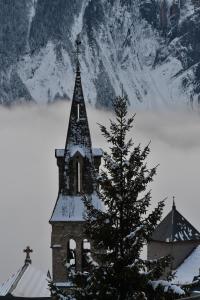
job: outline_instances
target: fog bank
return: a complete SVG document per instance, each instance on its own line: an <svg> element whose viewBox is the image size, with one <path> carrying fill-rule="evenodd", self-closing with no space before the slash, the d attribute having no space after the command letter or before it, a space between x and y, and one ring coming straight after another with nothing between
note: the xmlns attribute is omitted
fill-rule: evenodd
<svg viewBox="0 0 200 300"><path fill-rule="evenodd" d="M21 106L10 109L0 108L0 233L1 239L0 262L0 282L5 280L23 264L24 258L23 249L29 244L33 249L32 260L34 265L40 268L45 272L51 268L51 259L50 240L51 228L48 222L56 200L58 186L56 161L54 155L54 149L63 147L65 143L70 105L64 101L48 106ZM176 197L177 209L200 230L199 213L200 203L199 199L200 191L199 181L200 175L200 119L198 115L190 112L145 112L140 111L136 114L134 126L130 133L137 145L140 141L143 146L151 140L151 151L148 162L152 166L159 163L158 173L152 186L153 204L167 196L165 215L172 205L172 195ZM88 115L93 143L94 147L106 147L104 139L100 133L97 122L108 124L108 119L113 117L111 113L88 108Z"/></svg>

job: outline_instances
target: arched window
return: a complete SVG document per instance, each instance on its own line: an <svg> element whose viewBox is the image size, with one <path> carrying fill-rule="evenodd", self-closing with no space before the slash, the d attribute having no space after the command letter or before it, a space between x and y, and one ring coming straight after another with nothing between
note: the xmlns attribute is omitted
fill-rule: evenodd
<svg viewBox="0 0 200 300"><path fill-rule="evenodd" d="M89 271L89 267L90 267L89 263L91 259L91 246L90 242L86 239L84 239L82 243L82 262L83 270L88 271Z"/></svg>
<svg viewBox="0 0 200 300"><path fill-rule="evenodd" d="M90 242L86 239L84 239L82 243L83 250L91 250L91 246Z"/></svg>
<svg viewBox="0 0 200 300"><path fill-rule="evenodd" d="M83 185L82 180L83 180L82 176L83 170L83 159L80 153L77 152L75 156L74 154L73 161L73 165L74 189L74 193L75 195L79 194L83 192Z"/></svg>
<svg viewBox="0 0 200 300"><path fill-rule="evenodd" d="M81 165L79 160L77 160L76 165L76 174L77 178L76 181L77 186L76 187L77 193L80 193L81 191Z"/></svg>
<svg viewBox="0 0 200 300"><path fill-rule="evenodd" d="M77 121L81 120L80 119L80 104L78 102L77 107Z"/></svg>
<svg viewBox="0 0 200 300"><path fill-rule="evenodd" d="M74 268L75 270L76 264L76 244L75 240L71 239L68 241L67 248L67 267L70 268Z"/></svg>

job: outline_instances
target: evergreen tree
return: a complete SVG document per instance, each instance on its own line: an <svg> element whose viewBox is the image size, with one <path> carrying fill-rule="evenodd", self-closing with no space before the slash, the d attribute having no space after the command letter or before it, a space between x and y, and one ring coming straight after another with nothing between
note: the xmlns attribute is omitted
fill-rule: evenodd
<svg viewBox="0 0 200 300"><path fill-rule="evenodd" d="M87 211L86 224L86 234L93 241L95 248L100 250L92 254L93 259L88 254L88 260L90 264L90 271L76 274L75 279L76 286L75 295L75 299L85 299L89 300L102 299L106 300L151 299L176 299L185 293L181 288L170 284L168 281L159 280L165 269L169 264L170 257L164 257L160 259L152 261L145 260L141 258L141 253L143 246L149 242L153 232L161 218L164 205L164 201L159 202L156 208L149 213L151 198L151 191L146 191L149 183L153 180L157 167L147 168L146 160L150 150L148 145L142 149L140 145L134 146L132 139L127 140L127 135L132 127L134 119L134 116L127 118L127 101L125 97L117 97L113 103L116 118L115 121L110 121L110 127L109 131L105 126L100 125L100 129L110 146L110 154L104 152L104 167L98 177L98 181L100 185L99 196L102 200L105 206L105 211L101 211L95 208L92 204L91 199L85 198L84 201Z"/></svg>

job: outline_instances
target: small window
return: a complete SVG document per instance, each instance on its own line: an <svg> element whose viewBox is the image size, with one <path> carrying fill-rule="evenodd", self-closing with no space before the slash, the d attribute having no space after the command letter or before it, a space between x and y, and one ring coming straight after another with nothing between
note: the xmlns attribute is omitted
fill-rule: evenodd
<svg viewBox="0 0 200 300"><path fill-rule="evenodd" d="M81 120L80 119L80 104L78 102L77 107L77 121Z"/></svg>
<svg viewBox="0 0 200 300"><path fill-rule="evenodd" d="M71 267L75 268L76 264L76 244L75 240L71 239L68 242L67 257L67 264L66 266L70 268Z"/></svg>
<svg viewBox="0 0 200 300"><path fill-rule="evenodd" d="M77 181L76 179L77 187L77 193L80 193L81 191L81 166L80 161L77 161L76 163L76 167Z"/></svg>
<svg viewBox="0 0 200 300"><path fill-rule="evenodd" d="M86 239L85 238L82 242L82 260L83 270L88 271L90 269L91 253L91 246L90 242Z"/></svg>
<svg viewBox="0 0 200 300"><path fill-rule="evenodd" d="M91 249L91 245L89 241L86 239L83 240L83 245L82 245L84 250L90 250Z"/></svg>

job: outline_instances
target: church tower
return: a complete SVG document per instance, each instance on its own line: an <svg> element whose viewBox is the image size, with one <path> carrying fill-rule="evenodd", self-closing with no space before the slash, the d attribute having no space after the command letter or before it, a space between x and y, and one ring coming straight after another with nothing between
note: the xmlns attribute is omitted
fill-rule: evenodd
<svg viewBox="0 0 200 300"><path fill-rule="evenodd" d="M74 90L66 141L64 149L56 149L55 154L57 161L59 177L59 186L57 199L50 221L52 228L51 244L52 252L52 264L53 282L58 286L64 287L67 281L68 271L68 267L73 268L78 271L83 271L87 269L86 253L94 251L90 242L84 234L84 214L85 208L82 200L84 195L91 197L96 208L101 208L101 203L97 195L97 185L95 181L95 173L98 172L101 161L102 152L101 149L94 149L92 146L84 98L81 80L81 76L79 58L79 50L80 42L77 38L76 44L77 50L76 74Z"/></svg>

